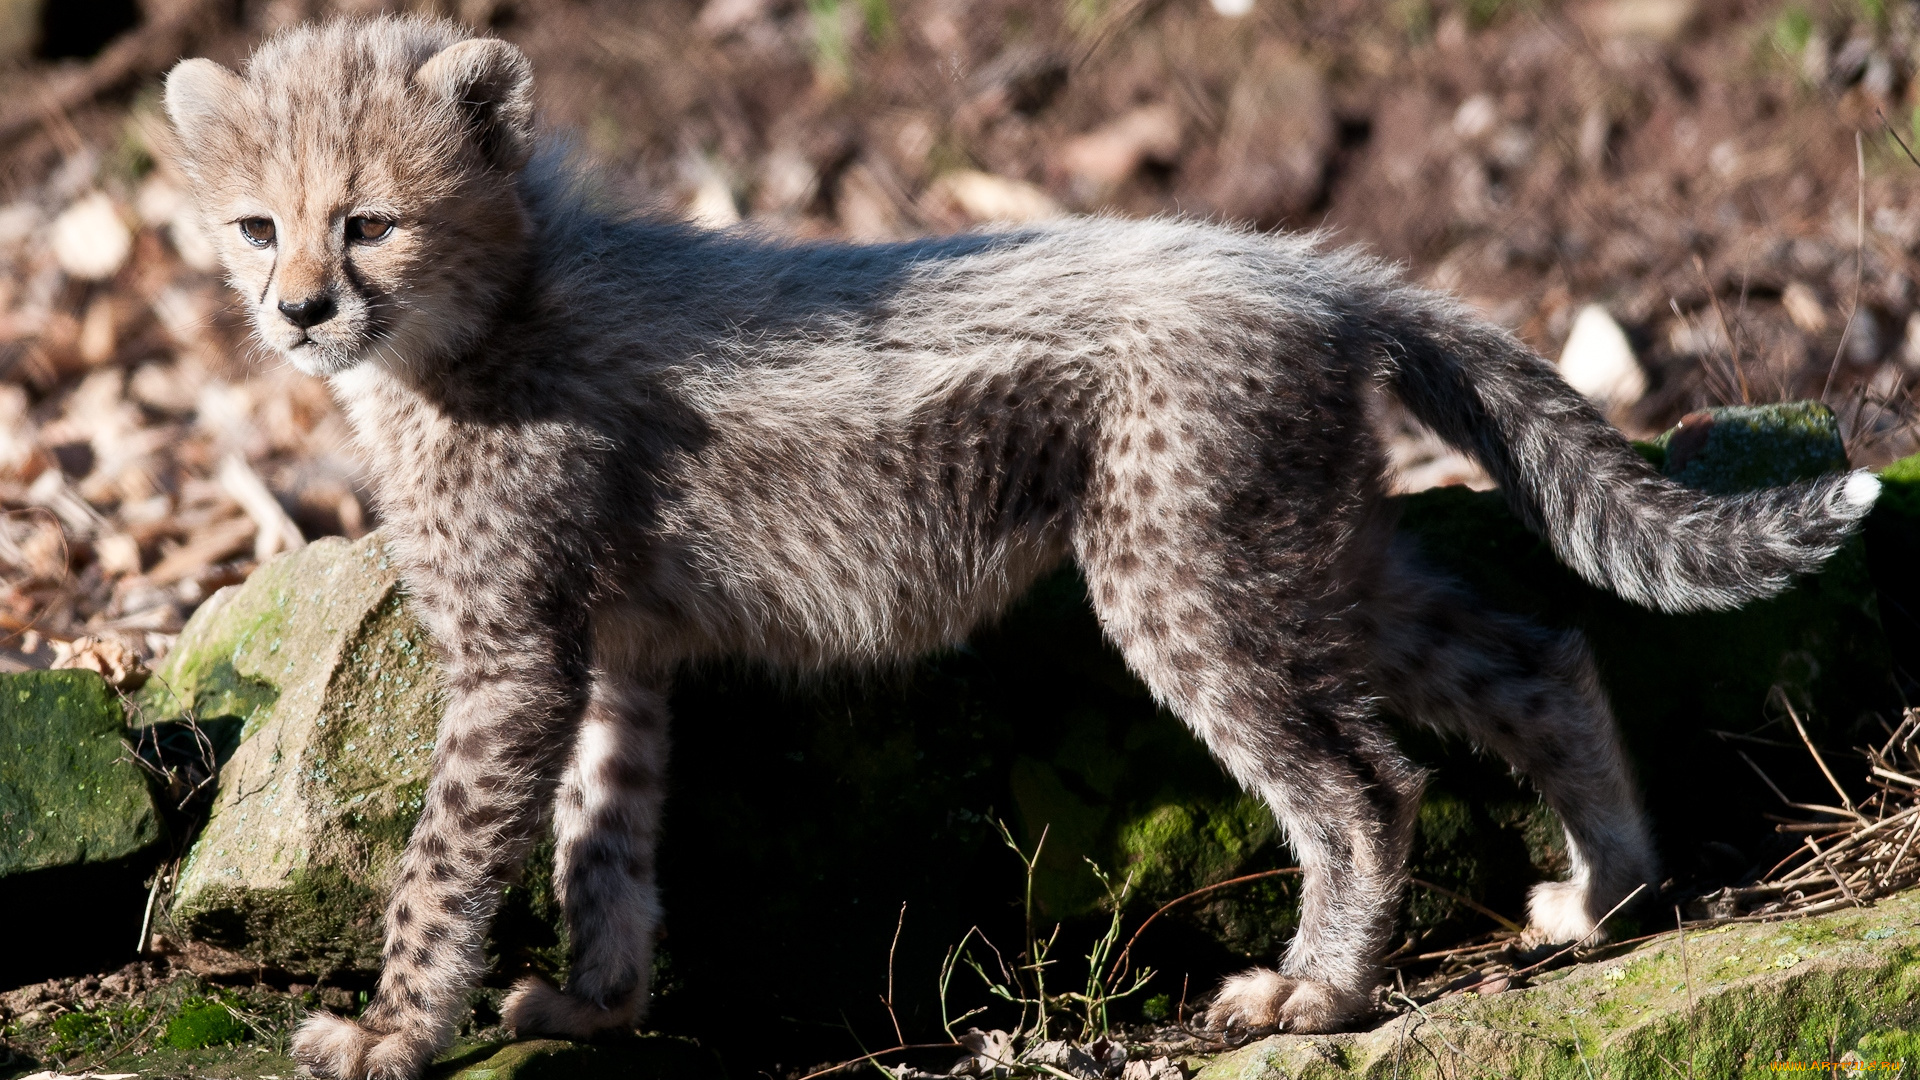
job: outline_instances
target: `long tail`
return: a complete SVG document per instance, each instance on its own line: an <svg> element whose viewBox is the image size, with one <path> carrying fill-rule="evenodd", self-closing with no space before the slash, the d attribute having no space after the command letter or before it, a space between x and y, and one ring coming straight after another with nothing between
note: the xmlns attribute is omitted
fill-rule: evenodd
<svg viewBox="0 0 1920 1080"><path fill-rule="evenodd" d="M1580 576L1633 602L1671 612L1730 608L1780 592L1794 575L1815 570L1835 551L1872 508L1881 484L1862 470L1733 496L1712 496L1678 485L1655 472L1588 401L1513 337L1444 297L1401 284L1365 292L1379 298L1363 316L1363 323L1387 357L1391 382L1406 406L1441 438L1475 457L1504 490L1514 511Z"/></svg>

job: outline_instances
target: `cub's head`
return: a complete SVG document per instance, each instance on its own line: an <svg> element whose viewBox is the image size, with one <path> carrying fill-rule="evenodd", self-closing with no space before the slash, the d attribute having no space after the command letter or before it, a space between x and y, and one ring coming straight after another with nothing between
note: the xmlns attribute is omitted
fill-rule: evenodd
<svg viewBox="0 0 1920 1080"><path fill-rule="evenodd" d="M208 59L184 60L166 76L165 108L177 131L184 168L196 187L204 222L262 341L311 374L333 374L366 360L394 363L458 348L481 329L523 257L527 227L515 177L528 160L532 142L531 68L521 51L500 40L467 38L454 24L423 19L378 19L299 27L265 43L238 74Z"/></svg>

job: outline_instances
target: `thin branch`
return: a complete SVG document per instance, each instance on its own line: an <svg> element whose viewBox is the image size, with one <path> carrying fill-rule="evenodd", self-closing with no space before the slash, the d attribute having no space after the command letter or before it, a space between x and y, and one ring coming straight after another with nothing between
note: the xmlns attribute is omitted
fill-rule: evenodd
<svg viewBox="0 0 1920 1080"><path fill-rule="evenodd" d="M1848 900L1856 906L1862 906L1860 901L1832 865L1825 852L1818 845L1812 836L1805 836L1803 840L1804 845L1812 851L1820 865L1825 869Z"/></svg>
<svg viewBox="0 0 1920 1080"><path fill-rule="evenodd" d="M1746 378L1741 360L1739 343L1720 302L1717 289L1707 272L1703 258L1696 252L1693 256L1693 263L1707 293L1729 347L1729 365L1733 372L1741 397L1741 404L1752 404L1751 389Z"/></svg>
<svg viewBox="0 0 1920 1080"><path fill-rule="evenodd" d="M1395 991L1390 997L1397 997L1417 1012L1425 1022L1433 1026L1436 1034L1456 1056L1464 1056L1464 1052L1449 1040L1434 1019L1428 1014L1420 1003L1408 996Z"/></svg>
<svg viewBox="0 0 1920 1080"><path fill-rule="evenodd" d="M1399 1080L1406 1032L1407 1027L1413 1022L1413 1015L1402 1016L1401 1023L1396 1037L1394 1063L1392 1080ZM1404 988L1400 992L1404 997Z"/></svg>
<svg viewBox="0 0 1920 1080"><path fill-rule="evenodd" d="M1709 392L1715 395L1724 402L1731 403L1739 390L1738 386L1727 380L1727 375L1718 365L1704 361L1700 366L1700 370ZM1691 317L1679 306L1676 299L1669 295L1668 301L1670 309L1678 320L1683 324L1688 334L1698 337L1698 332Z"/></svg>
<svg viewBox="0 0 1920 1080"><path fill-rule="evenodd" d="M1283 875L1298 874L1302 872L1299 867L1277 869L1239 876L1196 889L1164 904L1149 916L1129 939L1108 974L1108 982L1112 981L1120 971L1124 970L1130 958L1130 950L1148 927L1165 912L1186 901L1215 890L1246 882Z"/></svg>
<svg viewBox="0 0 1920 1080"><path fill-rule="evenodd" d="M217 17L219 5L211 0L174 0L159 16L111 41L99 55L78 71L64 72L40 100L20 104L0 115L0 144L11 144L41 125L66 123L64 114L141 77L159 73L190 50L196 27L208 18Z"/></svg>
<svg viewBox="0 0 1920 1080"><path fill-rule="evenodd" d="M956 1042L942 1042L921 1044L904 1044L869 1053L828 1066L798 1078L798 1080L812 1080L893 1053L911 1050L928 1049L966 1049L963 1044Z"/></svg>
<svg viewBox="0 0 1920 1080"><path fill-rule="evenodd" d="M1909 147L1905 140L1901 138L1897 131L1880 109L1876 107L1875 111L1887 131L1915 165L1920 167L1920 160Z"/></svg>
<svg viewBox="0 0 1920 1080"><path fill-rule="evenodd" d="M1566 1019L1573 1035L1576 1051L1584 1072L1588 1080L1594 1080L1594 1075L1584 1052L1581 1036L1571 1016L1567 1016Z"/></svg>
<svg viewBox="0 0 1920 1080"><path fill-rule="evenodd" d="M1770 878L1794 860L1808 854L1803 847L1796 847L1766 872L1761 878Z"/></svg>
<svg viewBox="0 0 1920 1080"><path fill-rule="evenodd" d="M1857 130L1855 134L1857 175L1857 213L1856 272L1851 305L1820 400L1826 402L1835 378L1858 312L1863 276L1864 246L1864 156L1863 139Z"/></svg>
<svg viewBox="0 0 1920 1080"><path fill-rule="evenodd" d="M1492 919L1506 929L1515 933L1524 933L1524 926L1461 894L1432 883L1416 878L1409 878L1409 883L1450 898L1467 906L1475 911Z"/></svg>
<svg viewBox="0 0 1920 1080"><path fill-rule="evenodd" d="M1907 830L1907 836L1888 868L1886 879L1890 881L1894 880L1901 866L1904 862L1909 849L1916 835L1920 835L1920 821Z"/></svg>
<svg viewBox="0 0 1920 1080"><path fill-rule="evenodd" d="M1782 802L1790 807L1794 806L1793 801L1787 797L1784 793L1758 765L1742 751L1736 749L1736 754L1754 771Z"/></svg>
<svg viewBox="0 0 1920 1080"><path fill-rule="evenodd" d="M888 954L887 985L887 995L882 999L893 1025L898 1043L904 1044L905 1040L894 1006L894 963L898 942L904 923L904 916L907 904L903 901Z"/></svg>
<svg viewBox="0 0 1920 1080"><path fill-rule="evenodd" d="M1839 783L1811 739L1802 721L1785 692L1779 692L1778 697L1784 706L1800 738L1816 762L1820 770L1839 797L1844 808L1856 817L1860 816L1851 799Z"/></svg>
<svg viewBox="0 0 1920 1080"><path fill-rule="evenodd" d="M1874 766L1871 771L1874 775L1920 789L1920 780L1879 766Z"/></svg>
<svg viewBox="0 0 1920 1080"><path fill-rule="evenodd" d="M1585 945L1588 941L1602 930L1606 922L1646 890L1647 885L1643 882L1624 898L1617 903L1596 923L1594 928L1578 939L1544 959L1533 964L1510 973L1509 978L1517 978L1530 973Z"/></svg>

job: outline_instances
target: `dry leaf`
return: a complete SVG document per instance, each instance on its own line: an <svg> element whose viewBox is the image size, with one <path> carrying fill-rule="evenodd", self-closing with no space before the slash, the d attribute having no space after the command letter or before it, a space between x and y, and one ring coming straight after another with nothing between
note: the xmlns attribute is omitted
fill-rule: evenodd
<svg viewBox="0 0 1920 1080"><path fill-rule="evenodd" d="M55 658L51 665L51 669L68 669L91 670L101 675L110 685L123 690L136 690L145 683L150 674L138 654L122 642L111 638L84 636L68 642L54 641Z"/></svg>

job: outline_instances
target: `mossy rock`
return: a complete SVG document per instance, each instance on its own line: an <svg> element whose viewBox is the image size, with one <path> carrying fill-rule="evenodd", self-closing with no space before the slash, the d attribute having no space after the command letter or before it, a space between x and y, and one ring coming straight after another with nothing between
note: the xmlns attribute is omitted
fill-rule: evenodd
<svg viewBox="0 0 1920 1080"><path fill-rule="evenodd" d="M70 670L31 672L0 676L0 878L33 871L115 862L145 852L163 837L163 826L144 775L124 741L125 723L123 708L110 687L95 672Z"/></svg>
<svg viewBox="0 0 1920 1080"><path fill-rule="evenodd" d="M90 671L35 671L0 677L0 909L22 930L0 954L0 987L121 965L132 960L148 894L147 882L156 863L167 854L167 828L126 740L122 706L106 683Z"/></svg>
<svg viewBox="0 0 1920 1080"><path fill-rule="evenodd" d="M377 967L380 943L378 920L390 874L421 805L442 698L425 631L406 613L398 580L377 537L353 543L328 538L264 566L244 586L218 593L191 619L170 656L136 701L146 722L190 717L212 731L226 756L209 817L182 870L170 917L177 931L303 976Z"/></svg>
<svg viewBox="0 0 1920 1080"><path fill-rule="evenodd" d="M1908 892L1867 907L1777 923L1728 924L1702 932L1666 933L1595 962L1548 972L1529 987L1490 995L1454 994L1370 1031L1340 1036L1274 1036L1207 1062L1195 1080L1324 1080L1397 1077L1412 1080L1470 1075L1539 1080L1595 1076L1639 1080L1673 1076L1730 1077L1768 1073L1776 1062L1832 1062L1851 1052L1866 1061L1920 1061L1920 895Z"/></svg>
<svg viewBox="0 0 1920 1080"><path fill-rule="evenodd" d="M1915 454L1890 464L1879 473L1883 486L1882 494L1876 506L1876 511L1886 510L1904 517L1920 518L1920 454Z"/></svg>
<svg viewBox="0 0 1920 1080"><path fill-rule="evenodd" d="M1920 701L1920 453L1891 464L1881 471L1882 494L1863 531L1867 564L1875 585L1881 621L1904 699Z"/></svg>
<svg viewBox="0 0 1920 1080"><path fill-rule="evenodd" d="M1689 414L1677 425L1652 441L1665 473L1684 485L1715 494L1728 494L1780 485L1850 467L1836 419L1830 409L1820 402L1802 401L1790 403L1720 407Z"/></svg>

